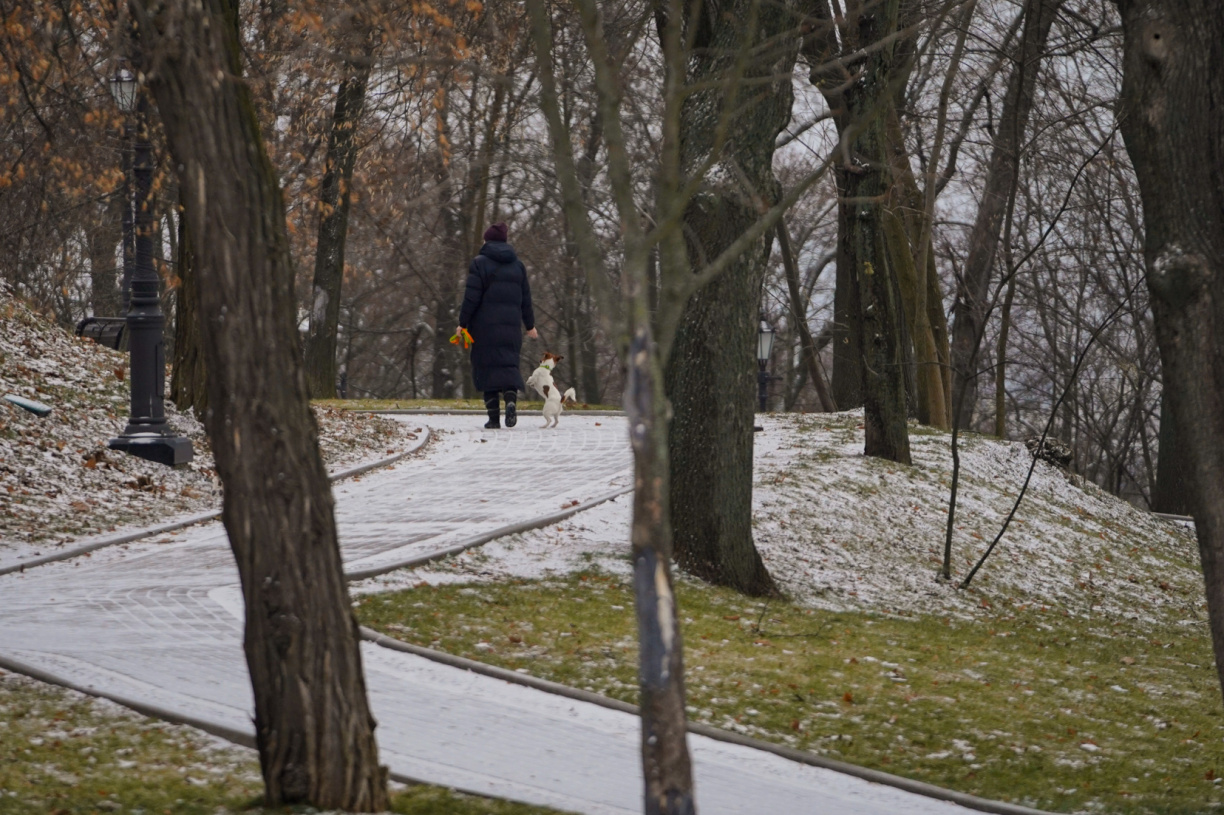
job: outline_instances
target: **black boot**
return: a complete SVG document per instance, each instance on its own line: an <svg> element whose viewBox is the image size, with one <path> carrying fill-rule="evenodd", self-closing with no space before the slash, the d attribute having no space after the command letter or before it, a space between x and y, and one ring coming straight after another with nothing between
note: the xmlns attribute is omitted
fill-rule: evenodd
<svg viewBox="0 0 1224 815"><path fill-rule="evenodd" d="M498 399L499 395L497 392L487 392L485 395L485 404L488 412L489 420L484 426L487 429L500 429L501 426L500 421L499 403Z"/></svg>
<svg viewBox="0 0 1224 815"><path fill-rule="evenodd" d="M517 423L516 409L517 391L513 390L508 390L503 393L505 404L506 424L507 428L513 428Z"/></svg>

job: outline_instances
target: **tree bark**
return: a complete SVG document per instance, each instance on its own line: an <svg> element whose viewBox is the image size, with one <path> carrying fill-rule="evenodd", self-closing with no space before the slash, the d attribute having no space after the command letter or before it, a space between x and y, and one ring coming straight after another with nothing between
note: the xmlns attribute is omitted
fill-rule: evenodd
<svg viewBox="0 0 1224 815"><path fill-rule="evenodd" d="M916 412L920 423L939 428L949 428L951 417L950 406L949 339L941 289L930 228L924 228L927 208L925 198L913 173L901 126L900 114L895 104L888 110L886 123L893 184L890 194L890 206L886 219L888 252L898 278L908 333L913 347L917 397Z"/></svg>
<svg viewBox="0 0 1224 815"><path fill-rule="evenodd" d="M824 377L818 351L807 323L805 303L801 292L798 267L793 251L788 229L785 223L780 222L777 229L780 250L787 282L791 308L791 319L799 335L803 360L824 412L835 412L837 407Z"/></svg>
<svg viewBox="0 0 1224 815"><path fill-rule="evenodd" d="M649 252L634 197L628 154L619 119L619 87L595 0L576 0L585 40L591 56L599 105L607 130L609 177L624 238L624 260L622 268L624 318L622 347L627 374L625 404L635 465L635 488L631 537L638 629L642 767L644 780L643 808L646 815L695 815L692 769L687 744L682 641L669 564L673 529L669 507L668 416L660 347L652 333L651 288L648 269ZM540 78L540 107L546 119L566 217L566 223L592 287L603 299L602 315L608 327L620 324L621 310L613 307L600 244L592 225L573 158L571 136L561 117L552 65L551 23L544 0L527 0ZM672 80L679 36L664 36L664 53L669 62L669 87Z"/></svg>
<svg viewBox="0 0 1224 815"><path fill-rule="evenodd" d="M361 64L346 66L350 73L338 85L319 201L320 217L318 229L313 286L312 307L305 347L305 367L309 393L314 398L335 398L337 375L337 337L353 169L358 151L356 130L363 111L370 70L369 60Z"/></svg>
<svg viewBox="0 0 1224 815"><path fill-rule="evenodd" d="M837 173L840 200L837 207L838 219L837 258L835 267L833 345L832 398L843 411L863 406L863 376L860 319L861 309L853 274L854 258L850 244L852 216L852 207L843 200L841 174Z"/></svg>
<svg viewBox="0 0 1224 815"><path fill-rule="evenodd" d="M629 348L625 404L634 454L635 485L631 537L639 643L639 680L642 727L641 738L645 781L644 810L647 815L691 815L695 813L691 761L687 748L682 640L670 566L674 528L669 510L668 410L661 364L649 328L648 310L644 302L631 306L640 319Z"/></svg>
<svg viewBox="0 0 1224 815"><path fill-rule="evenodd" d="M119 317L122 312L118 270L116 262L116 249L122 239L121 225L122 211L122 201L117 193L106 198L106 203L95 210L99 216L99 222L88 231L86 241L90 266L90 277L91 291L90 302L93 316L104 316Z"/></svg>
<svg viewBox="0 0 1224 815"><path fill-rule="evenodd" d="M1063 0L1025 0L1022 38L1015 58L1016 64L1009 79L999 125L994 137L985 186L969 239L968 253L954 304L951 349L951 364L953 376L952 408L961 412L955 419L962 428L971 426L977 400L977 353L989 306L989 285L1010 190L1017 182L1019 156L1034 101L1036 81L1051 27Z"/></svg>
<svg viewBox="0 0 1224 815"><path fill-rule="evenodd" d="M207 366L210 409L205 418L224 492L223 519L236 559L245 602L244 648L254 691L256 739L269 807L300 803L327 809L378 811L387 808L386 769L379 766L360 657L358 631L342 572L330 489L317 444L317 430L309 408L293 308L293 273L280 186L262 142L253 98L242 78L235 0L165 3L136 0L131 5L140 25L150 80L176 167L197 252L202 337Z"/></svg>
<svg viewBox="0 0 1224 815"><path fill-rule="evenodd" d="M1161 392L1156 481L1152 497L1152 511L1180 515L1191 514L1189 466L1187 452L1181 442L1171 404L1168 387L1163 387Z"/></svg>
<svg viewBox="0 0 1224 815"><path fill-rule="evenodd" d="M1224 20L1215 0L1118 0L1124 31L1123 82L1119 108L1121 128L1139 183L1145 219L1145 265L1167 392L1182 450L1189 464L1190 497L1204 574L1209 621L1219 677L1224 688L1224 73L1220 67Z"/></svg>
<svg viewBox="0 0 1224 815"><path fill-rule="evenodd" d="M995 404L994 435L1000 438L1006 438L1006 357L1009 339L1012 309L1016 287L1016 278L1013 274L1008 283L1000 317L1000 327L996 350L995 381Z"/></svg>
<svg viewBox="0 0 1224 815"><path fill-rule="evenodd" d="M185 210L178 216L178 235L176 253L176 267L179 283L175 290L175 314L170 397L179 410L191 409L201 419L205 416L208 404L207 371L201 337L198 280L194 243Z"/></svg>
<svg viewBox="0 0 1224 815"><path fill-rule="evenodd" d="M814 66L811 79L824 95L840 130L842 159L837 174L841 202L839 216L839 288L843 285L841 273L847 272L848 297L857 307L852 316L861 356L861 393L865 412L866 454L910 464L907 422L905 330L897 273L887 251L887 210L892 183L887 120L899 77L907 73L895 55L900 9L900 0L885 0L868 8L854 3L844 21L835 21L838 37L828 32L808 46ZM833 397L845 408L836 389L837 371ZM851 60L838 59L841 54L857 55Z"/></svg>
<svg viewBox="0 0 1224 815"><path fill-rule="evenodd" d="M674 409L670 438L671 496L677 563L708 581L754 595L770 595L777 591L756 549L751 524L754 419L756 396L756 350L761 292L773 236L764 236L710 284L691 296L681 316L666 370L668 396ZM798 21L790 4L742 0L727 7L698 6L697 16L685 20L686 30L697 29L687 63L686 82L715 84L737 69L740 60L745 80L786 76L727 97L719 87L690 94L680 112L680 162L686 179L712 161L712 168L684 213L688 266L696 273L756 222L763 208L774 203L781 192L771 170L775 139L789 121L792 98L789 74L797 55L797 43L778 35L795 28ZM727 130L721 152L716 142L721 127Z"/></svg>

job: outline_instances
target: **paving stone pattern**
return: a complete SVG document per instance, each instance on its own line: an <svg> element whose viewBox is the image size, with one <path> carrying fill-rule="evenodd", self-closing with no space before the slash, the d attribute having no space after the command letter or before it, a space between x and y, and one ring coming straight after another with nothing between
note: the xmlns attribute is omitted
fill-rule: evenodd
<svg viewBox="0 0 1224 815"><path fill-rule="evenodd" d="M242 598L223 527L213 523L0 577L0 654L101 695L135 700L203 721L251 733L252 699L241 649ZM383 761L398 775L476 792L587 813L630 813L641 811L638 722L633 716L439 664L363 642L363 656ZM585 501L629 483L631 461L624 418L564 416L558 431L539 430L527 416L514 431L482 432L471 416L404 418L409 425L427 424L444 432L424 456L335 486L337 516L346 569L365 568L440 549L473 535L554 512L570 501ZM692 736L702 813L816 812L879 815L968 812L962 808L792 762L747 748Z"/></svg>

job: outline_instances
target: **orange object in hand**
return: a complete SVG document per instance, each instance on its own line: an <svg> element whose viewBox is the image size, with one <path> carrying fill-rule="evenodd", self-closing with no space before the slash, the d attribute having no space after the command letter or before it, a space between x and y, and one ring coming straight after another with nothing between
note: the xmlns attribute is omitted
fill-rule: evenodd
<svg viewBox="0 0 1224 815"><path fill-rule="evenodd" d="M450 338L449 343L457 345L462 344L464 350L467 350L470 346L474 344L474 340L467 329L462 327L458 329L457 333Z"/></svg>

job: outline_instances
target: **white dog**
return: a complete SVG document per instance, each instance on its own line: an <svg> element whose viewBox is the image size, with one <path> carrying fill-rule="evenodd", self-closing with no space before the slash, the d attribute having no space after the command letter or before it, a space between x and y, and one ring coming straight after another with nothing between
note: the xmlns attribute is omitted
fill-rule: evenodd
<svg viewBox="0 0 1224 815"><path fill-rule="evenodd" d="M540 364L527 380L527 384L536 390L545 399L542 411L545 421L543 428L551 426L556 429L565 400L576 401L576 394L573 388L568 388L563 393L553 380L552 371L555 366L563 357L546 352Z"/></svg>

